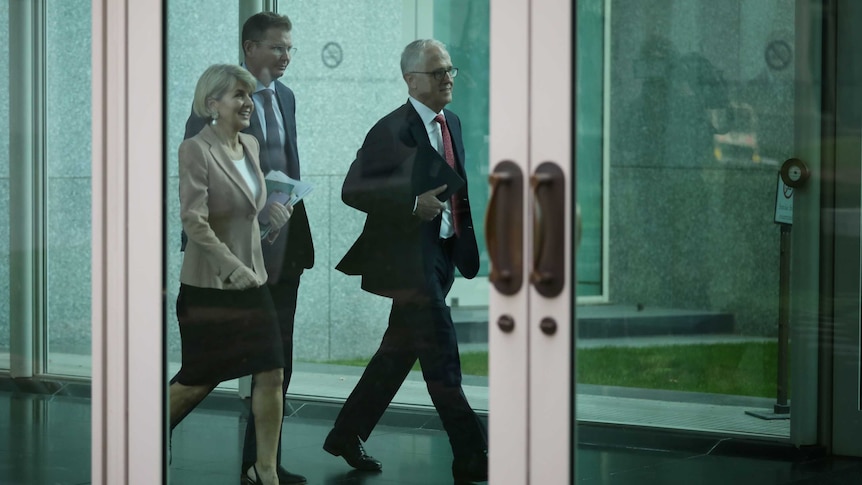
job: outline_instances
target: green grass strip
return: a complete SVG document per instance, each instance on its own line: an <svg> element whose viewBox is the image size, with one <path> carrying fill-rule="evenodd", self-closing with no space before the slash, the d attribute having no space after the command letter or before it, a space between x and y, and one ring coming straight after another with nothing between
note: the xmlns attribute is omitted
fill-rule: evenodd
<svg viewBox="0 0 862 485"><path fill-rule="evenodd" d="M764 397L776 397L777 343L747 342L737 343L656 346L646 347L610 347L579 349L576 354L578 383L599 385ZM488 376L488 352L466 352L461 354L462 374L467 375ZM369 359L330 360L331 364L357 366L366 366ZM420 370L418 362L412 370Z"/></svg>

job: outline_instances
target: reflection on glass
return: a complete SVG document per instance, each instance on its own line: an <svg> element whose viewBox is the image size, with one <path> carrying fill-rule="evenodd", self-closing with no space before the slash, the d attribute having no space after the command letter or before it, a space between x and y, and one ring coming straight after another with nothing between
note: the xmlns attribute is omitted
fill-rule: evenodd
<svg viewBox="0 0 862 485"><path fill-rule="evenodd" d="M658 8L659 2L596 1L579 2L579 89L601 88L605 106L590 102L578 103L578 172L590 177L606 173L605 197L596 197L596 185L578 191L584 219L584 252L577 261L591 274L606 250L608 286L600 305L580 305L577 379L579 384L579 420L616 420L624 413L628 420L675 427L673 413L691 412L694 425L782 436L789 432L788 420L763 421L743 414L745 408L772 408L776 398L779 228L773 221L777 167L793 150L793 56L763 54L793 46L794 10L769 4L690 2L669 13ZM719 398L729 409L714 424L698 424L704 417L692 402L719 402L718 394L736 396ZM681 401L680 407L663 406L669 414L659 418L648 412L648 400ZM632 397L625 410L606 404L600 394ZM579 277L579 290L591 295L592 278ZM600 225L609 239L601 241ZM601 222L605 203L608 220Z"/></svg>

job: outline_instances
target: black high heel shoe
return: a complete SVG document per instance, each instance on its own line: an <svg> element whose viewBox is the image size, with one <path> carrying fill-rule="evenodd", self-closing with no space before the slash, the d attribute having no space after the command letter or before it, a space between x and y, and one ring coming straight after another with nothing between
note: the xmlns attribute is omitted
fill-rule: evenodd
<svg viewBox="0 0 862 485"><path fill-rule="evenodd" d="M253 465L242 476L242 485L263 485L263 482L260 477L255 465ZM249 472L254 471L254 480L249 476Z"/></svg>

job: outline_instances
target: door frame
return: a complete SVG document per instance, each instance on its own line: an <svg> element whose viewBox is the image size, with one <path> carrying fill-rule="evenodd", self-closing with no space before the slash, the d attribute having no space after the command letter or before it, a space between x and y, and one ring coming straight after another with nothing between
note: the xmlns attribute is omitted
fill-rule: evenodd
<svg viewBox="0 0 862 485"><path fill-rule="evenodd" d="M832 148L834 155L833 179L834 183L834 202L825 232L832 238L834 255L830 262L833 269L831 276L833 311L832 317L833 327L823 332L823 348L831 350L822 365L831 371L830 387L822 389L831 414L823 416L821 423L823 442L831 445L832 452L838 455L862 457L862 443L858 438L862 430L862 382L861 352L860 347L862 316L862 255L862 229L860 225L862 198L862 97L859 88L862 83L862 62L841 62L846 59L859 58L850 50L848 42L862 42L862 35L857 26L862 17L862 6L851 0L837 0L831 13L835 31L832 70L833 79L825 78L824 85L834 86L834 128Z"/></svg>
<svg viewBox="0 0 862 485"><path fill-rule="evenodd" d="M490 483L514 483L569 484L574 476L574 384L573 380L574 316L574 263L571 250L574 195L573 166L574 101L572 92L574 16L573 5L567 0L516 0L491 3L490 171L494 173L503 162L515 163L520 170L522 227L517 228L523 251L518 260L523 271L514 294L504 294L492 285L489 300L489 392L490 396L489 433L493 439L489 451ZM563 276L556 280L563 285L558 295L544 296L531 281L534 259L534 197L530 182L535 170L542 162L553 162L563 173L563 182L553 182L563 191L562 218ZM542 322L555 321L555 333L549 334L541 329ZM507 317L511 325L504 330L503 322Z"/></svg>

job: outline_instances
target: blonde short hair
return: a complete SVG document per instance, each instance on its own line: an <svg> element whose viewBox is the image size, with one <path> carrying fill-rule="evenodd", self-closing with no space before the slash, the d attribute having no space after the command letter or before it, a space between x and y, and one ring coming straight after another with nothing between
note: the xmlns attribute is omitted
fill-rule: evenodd
<svg viewBox="0 0 862 485"><path fill-rule="evenodd" d="M216 64L207 68L198 80L194 94L193 111L196 115L210 120L212 116L207 106L207 102L211 99L219 99L236 84L248 91L249 95L254 92L257 82L253 75L242 66L230 64Z"/></svg>

